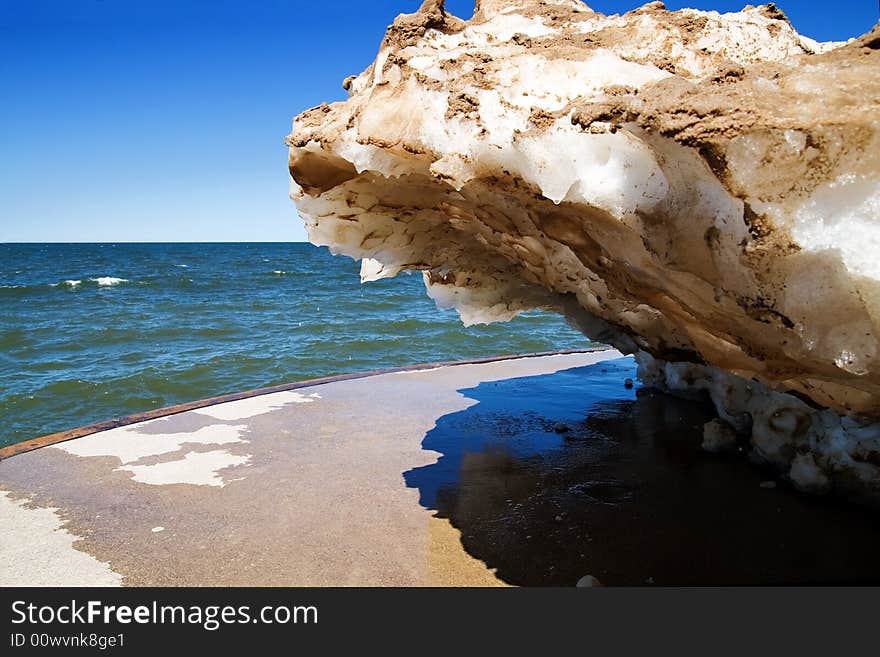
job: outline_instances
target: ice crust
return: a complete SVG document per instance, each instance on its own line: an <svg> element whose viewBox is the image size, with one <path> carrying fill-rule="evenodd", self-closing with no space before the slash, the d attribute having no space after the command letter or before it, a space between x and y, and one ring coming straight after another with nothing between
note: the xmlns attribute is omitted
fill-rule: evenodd
<svg viewBox="0 0 880 657"><path fill-rule="evenodd" d="M456 308L465 324L508 320L526 309L541 308L562 313L588 336L638 356L645 381L674 392L710 394L727 426L750 439L757 458L778 467L805 491L845 488L880 498L880 216L880 28L848 43L818 43L797 34L780 10L770 4L727 14L686 9L672 13L656 2L620 16L599 15L577 0L482 0L469 22L447 14L441 1L427 0L416 13L400 15L388 29L372 66L345 81L347 101L311 108L296 118L289 138L291 193L312 242L362 261L361 279L368 281L420 269L429 294L441 308ZM707 445L716 446L724 431L713 426Z"/></svg>

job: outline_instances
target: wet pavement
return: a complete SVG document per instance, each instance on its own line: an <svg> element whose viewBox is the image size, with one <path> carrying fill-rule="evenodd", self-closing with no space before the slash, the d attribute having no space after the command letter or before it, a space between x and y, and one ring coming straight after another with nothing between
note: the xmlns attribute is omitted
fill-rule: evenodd
<svg viewBox="0 0 880 657"><path fill-rule="evenodd" d="M875 557L880 543L880 524L875 514L840 501L803 495L749 462L745 450L729 455L709 454L700 448L703 424L715 417L710 403L684 400L647 389L627 390L620 382L635 375L635 364L627 358L548 375L486 383L461 392L479 404L441 418L422 445L443 455L435 463L408 471L405 481L420 491L420 501L459 528L466 551L496 570L500 578L517 585L570 585L588 574L607 585L723 585L880 583Z"/></svg>
<svg viewBox="0 0 880 657"><path fill-rule="evenodd" d="M715 456L700 449L702 425L714 416L710 405L623 385L636 372L633 360L605 351L458 365L343 380L219 404L110 430L0 460L0 584L247 585L572 585L588 574L607 585L648 585L878 583L873 557L880 542L875 514L838 502L797 493L748 462L745 452Z"/></svg>

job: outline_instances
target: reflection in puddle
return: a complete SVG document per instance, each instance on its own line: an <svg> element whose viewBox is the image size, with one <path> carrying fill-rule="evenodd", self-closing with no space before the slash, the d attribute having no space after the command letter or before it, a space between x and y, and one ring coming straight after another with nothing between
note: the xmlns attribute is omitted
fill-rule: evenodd
<svg viewBox="0 0 880 657"><path fill-rule="evenodd" d="M635 376L632 360L623 359L546 375L486 383L460 392L477 403L468 409L442 417L424 439L422 447L442 453L437 463L405 472L407 486L419 489L421 503L460 529L464 548L512 584L570 586L588 574L609 585L705 585L794 583L880 583L876 554L880 545L880 527L875 514L833 500L804 496L781 483L774 489L760 487L772 475L748 463L742 455L716 456L701 450L702 425L715 416L710 405L646 390L626 390L623 379Z"/></svg>

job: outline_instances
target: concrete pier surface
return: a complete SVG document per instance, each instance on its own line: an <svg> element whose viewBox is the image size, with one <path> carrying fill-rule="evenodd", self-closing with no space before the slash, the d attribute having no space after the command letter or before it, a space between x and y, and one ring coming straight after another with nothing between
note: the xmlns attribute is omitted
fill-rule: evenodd
<svg viewBox="0 0 880 657"><path fill-rule="evenodd" d="M443 417L463 411L478 402L459 391L512 379L545 376L622 357L616 351L602 350L395 371L358 378L346 377L203 405L198 403L151 413L146 421L130 418L104 424L115 428L75 430L2 450L0 465L0 585L174 585L193 586L504 585L492 569L463 549L460 531L425 502L426 490L404 476L437 463L442 454L422 446L426 437Z"/></svg>
<svg viewBox="0 0 880 657"><path fill-rule="evenodd" d="M875 513L834 499L800 494L772 472L749 462L747 444L725 455L702 451L703 425L717 416L706 400L676 398L626 381L637 377L634 360L608 350L407 368L298 383L192 403L68 431L0 450L0 585L422 586L575 585L579 580L615 585L879 584L876 555L880 532Z"/></svg>

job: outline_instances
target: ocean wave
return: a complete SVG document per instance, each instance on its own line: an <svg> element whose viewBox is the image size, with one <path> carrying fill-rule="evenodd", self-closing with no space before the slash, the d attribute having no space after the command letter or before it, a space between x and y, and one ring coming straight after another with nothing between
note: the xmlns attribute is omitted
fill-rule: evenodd
<svg viewBox="0 0 880 657"><path fill-rule="evenodd" d="M0 286L0 290L4 295L8 295L14 298L20 297L24 297L28 295L42 291L45 291L48 286L45 284L4 284Z"/></svg>
<svg viewBox="0 0 880 657"><path fill-rule="evenodd" d="M40 283L26 284L4 285L0 285L0 289L16 290L21 291L31 291L36 292L47 287L52 288L56 288L60 287L65 288L74 288L82 284L82 280L72 279L68 279L55 283Z"/></svg>
<svg viewBox="0 0 880 657"><path fill-rule="evenodd" d="M102 277L90 278L89 280L96 283L100 286L114 286L123 283L127 283L128 279L106 276L108 277Z"/></svg>
<svg viewBox="0 0 880 657"><path fill-rule="evenodd" d="M271 273L274 275L281 276L286 275L288 272L281 270L273 270Z"/></svg>

